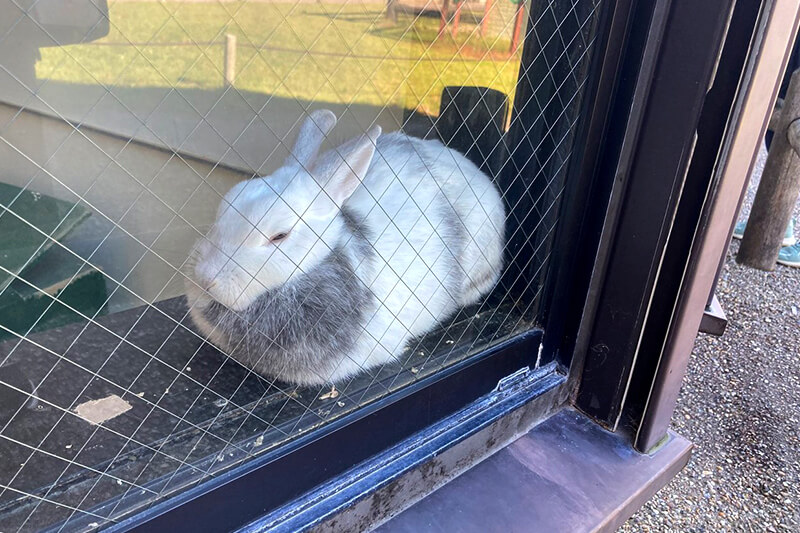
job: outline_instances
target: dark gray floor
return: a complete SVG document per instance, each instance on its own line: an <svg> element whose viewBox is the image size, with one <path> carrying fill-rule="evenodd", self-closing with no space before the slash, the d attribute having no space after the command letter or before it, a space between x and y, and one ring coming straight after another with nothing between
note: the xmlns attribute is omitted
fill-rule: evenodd
<svg viewBox="0 0 800 533"><path fill-rule="evenodd" d="M461 311L448 327L423 338L406 355L402 365L387 365L337 384L338 397L327 396L328 387L298 387L261 378L206 343L192 331L183 297L161 301L154 307L142 307L104 316L87 326L85 320L30 335L22 342L13 338L0 343L0 421L4 438L0 442L0 484L9 486L0 492L0 531L35 531L63 520L85 520L89 523L109 520L122 510L133 509L152 501L158 493L169 494L199 480L218 469L227 468L322 423L326 423L378 397L464 357L474 342L495 340L527 325L509 302L479 313L479 305ZM95 426L75 412L78 406L113 396L130 408Z"/></svg>

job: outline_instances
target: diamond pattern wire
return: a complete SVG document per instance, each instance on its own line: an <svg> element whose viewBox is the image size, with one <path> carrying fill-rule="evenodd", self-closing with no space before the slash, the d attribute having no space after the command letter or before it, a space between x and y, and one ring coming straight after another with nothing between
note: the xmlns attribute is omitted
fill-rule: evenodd
<svg viewBox="0 0 800 533"><path fill-rule="evenodd" d="M459 35L438 31L438 3L406 4L396 23L385 18L385 4L359 0L311 4L301 0L210 2L201 13L194 2L70 2L70 14L56 0L0 0L0 95L0 158L10 162L0 175L0 523L1 531L70 530L103 527L258 455L273 452L291 440L535 325L579 119L600 0L556 0L528 3L521 52L507 53L515 21L513 5L497 3L483 28L483 3L465 3ZM254 242L273 243L264 212L254 218L247 203L248 187L231 188L235 182L272 174L284 159L297 175L321 170L293 142L306 120L314 120L342 175L358 175L357 161L343 142L381 125L384 135L399 130L434 140L468 132L473 142L452 149L479 154L472 162L486 172L507 216L500 281L465 305L445 309L421 292L426 279L440 287L437 298L459 302L461 289L437 275L437 263L465 257L455 236L467 228L434 213L435 197L462 219L490 220L496 213L477 181L408 181L405 165L420 165L416 172L433 177L449 164L457 176L467 176L472 164L415 142L404 144L405 163L392 156L390 143L374 147L373 164L385 163L393 189L363 188L363 220L385 220L384 227L363 227L335 246L327 241L343 219L342 214L310 227L311 207L339 201L333 186L310 187L306 208L289 199L289 189L274 188L286 216L302 222L317 245L293 255L278 244L271 248L290 270L288 285L313 274L313 254L346 255L340 284L366 288L365 298L376 304L364 311L357 334L369 349L363 357L342 352L326 372L294 379L279 368L258 372L268 353L298 357L279 342L298 318L293 315L270 338L262 332L270 310L238 305L248 287L269 292L243 253ZM246 280L225 307L225 319L245 325L236 338L227 338L223 319L201 326L206 301L229 297L214 292L224 268L207 281L198 279L204 253L224 257L226 267ZM248 224L238 242L213 241L216 209ZM223 84L228 68L221 56L227 34L236 37L236 82ZM491 120L479 123L458 102L474 93ZM490 250L467 230L476 262L491 262ZM513 106L493 106L487 92L473 93L476 86L501 90ZM326 316L338 307L326 301L308 329L326 331ZM481 277L458 261L448 271L460 271L466 285L477 286ZM293 302L304 310L324 288L317 283ZM45 226L35 203L58 209L58 223ZM445 85L456 86L449 106L431 110ZM318 109L334 108L340 124L331 133ZM254 344L269 347L244 364L240 353ZM518 75L530 88L524 101L513 98ZM401 234L397 247L381 256L379 242ZM378 283L364 283L364 273L379 259ZM503 130L490 147L477 145L493 135L496 121ZM387 318L400 333L369 326ZM423 315L434 320L421 334L416 325ZM408 228L429 228L419 242ZM201 252L195 241L212 243ZM423 263L429 274L415 274Z"/></svg>

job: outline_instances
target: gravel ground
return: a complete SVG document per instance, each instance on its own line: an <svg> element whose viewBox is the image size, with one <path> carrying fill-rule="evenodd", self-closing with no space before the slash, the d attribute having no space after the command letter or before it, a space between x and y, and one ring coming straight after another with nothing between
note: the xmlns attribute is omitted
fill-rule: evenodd
<svg viewBox="0 0 800 533"><path fill-rule="evenodd" d="M624 532L800 531L800 409L800 270L778 266L774 272L762 272L737 265L732 259L738 248L738 241L733 241L717 294L729 320L728 329L722 338L700 335L696 342L672 424L675 430L695 443L695 449L689 465L621 528ZM748 213L764 157L763 151L742 213Z"/></svg>

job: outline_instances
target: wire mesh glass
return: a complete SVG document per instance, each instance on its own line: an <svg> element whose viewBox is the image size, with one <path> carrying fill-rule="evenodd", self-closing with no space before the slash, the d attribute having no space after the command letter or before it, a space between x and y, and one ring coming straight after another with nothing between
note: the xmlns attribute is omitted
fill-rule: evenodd
<svg viewBox="0 0 800 533"><path fill-rule="evenodd" d="M105 527L263 453L273 453L291 440L538 324L538 311L589 69L601 1L421 0L260 0L256 1L0 0L0 531L77 530ZM308 365L294 372L299 347L317 332ZM305 132L320 136L321 153L295 140ZM302 233L314 242L296 256L287 251ZM282 282L269 277L278 253L285 257ZM264 324L277 308L286 313L270 331ZM364 358L347 355L356 341L368 346ZM313 299L319 314L296 326ZM281 345L291 327L309 332ZM381 237L394 231L397 251L390 250ZM324 263L334 272L313 278ZM226 283L233 274L245 277L238 285Z"/></svg>

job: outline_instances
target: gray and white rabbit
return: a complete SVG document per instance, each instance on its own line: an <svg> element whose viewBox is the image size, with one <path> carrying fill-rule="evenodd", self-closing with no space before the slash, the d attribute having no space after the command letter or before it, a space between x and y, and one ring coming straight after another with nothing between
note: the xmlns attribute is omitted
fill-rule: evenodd
<svg viewBox="0 0 800 533"><path fill-rule="evenodd" d="M238 183L227 193L208 235L196 243L188 263L187 298L193 320L207 338L232 357L260 374L303 385L331 383L395 360L410 339L425 334L459 308L477 302L495 286L503 266L505 212L503 201L490 179L464 156L436 141L413 138L399 132L382 135L379 127L318 156L323 140L336 124L336 116L329 110L311 112L302 126L290 158L271 175Z"/></svg>

